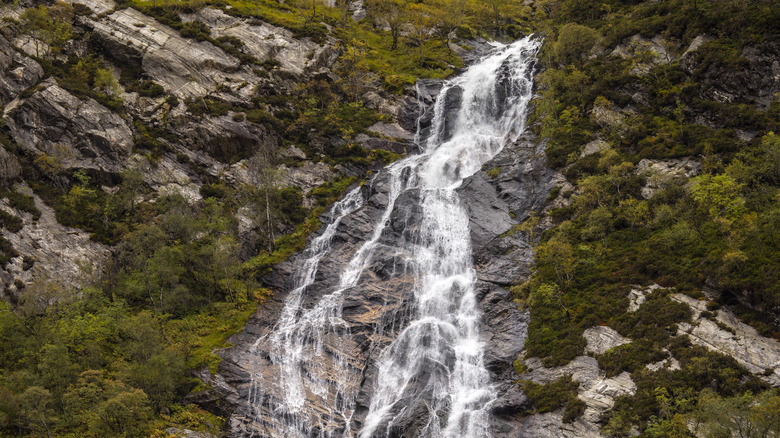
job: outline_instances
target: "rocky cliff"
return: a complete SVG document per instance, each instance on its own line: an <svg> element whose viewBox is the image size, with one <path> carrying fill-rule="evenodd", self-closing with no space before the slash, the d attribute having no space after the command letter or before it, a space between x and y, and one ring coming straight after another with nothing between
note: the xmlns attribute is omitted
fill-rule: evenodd
<svg viewBox="0 0 780 438"><path fill-rule="evenodd" d="M487 353L486 364L499 395L492 409L495 434L509 434L518 428L515 416L524 409L525 399L514 382L512 363L523 348L527 315L514 305L508 287L528 278L531 260L530 234L518 231L517 227L534 211L544 209L549 191L562 177L545 168L544 143L525 135L504 149L457 189L470 219L479 306L483 314L481 325ZM408 255L398 252L398 243L414 235L421 219L416 191L408 190L395 200L389 222L356 285L342 292L343 306L341 317L349 326L348 338L334 333L323 338L323 354L336 356L358 374L346 382L355 387L335 389L345 379L332 374L325 386L325 393L340 391L357 394L354 415L348 423L324 424L318 417L333 408L321 405L321 392L309 394L306 406L308 421L325 429L309 433L345 434L345 426L359 431L366 413L376 377L378 356L404 326L414 304L410 294L415 280L412 274L397 275ZM288 292L293 286L293 271L309 254L303 253L276 267L266 280L279 292L252 317L245 330L230 341L237 346L225 352L219 373L212 378L217 396L228 402L222 407L231 412L230 429L234 436L264 435L282 429L274 412L273 389L258 389L254 380L275 381L271 374L281 372L268 355L267 343L277 325ZM328 255L319 262L315 282L306 289L304 307L313 306L338 285L340 274L362 242L368 241L388 206L391 190L389 173L382 171L360 189L363 207L339 220ZM408 130L421 129L420 141L427 137L433 108L440 84L434 81L418 83L418 100L401 109L400 120ZM412 404L411 412L393 425L393 436L411 436L422 426L418 422L425 406ZM448 93L444 110L446 114L454 113L460 105L459 94ZM412 138L411 132L396 128L396 138ZM420 390L411 389L411 393L422 392L425 382L419 381ZM336 218L325 216L324 225ZM317 368L316 362L304 366ZM262 400L252 394L263 393Z"/></svg>
<svg viewBox="0 0 780 438"><path fill-rule="evenodd" d="M241 48L226 54L224 47L183 37L178 31L132 8L119 8L110 0L76 4L78 12L73 19L74 37L56 58L32 50L45 44L26 44L31 38L20 25L4 27L0 40L0 100L4 132L8 139L0 153L2 179L11 186L23 175L19 160L28 168L23 178L36 178L43 159L52 165L42 171L55 185L68 186L73 170L84 170L109 193L114 193L124 171L139 171L146 194L138 193L139 201L150 201L163 196L180 195L192 203L202 200L199 190L204 184L225 183L233 187L259 184L252 158L257 154L273 156L272 160L288 160L274 177L276 186L301 189L306 208L314 202L305 196L313 188L342 176L360 175L366 167L336 169L321 162L312 162L303 151L293 146L284 151L278 147L279 135L271 125L250 121L245 114L253 109L258 95L290 93L295 86L319 75L329 75L338 53L333 39L321 43L293 37L290 31L261 22L226 15L222 10L206 8L195 14L182 14L180 21L204 23L215 38L227 37ZM110 96L98 92L93 94L70 85L69 78L52 71L56 63L89 55L103 64L120 84ZM93 261L95 269L101 270L101 257L93 257L89 251L68 245L66 252L40 247L31 252L25 235L10 235L19 265L24 256L44 261L54 257L67 259L71 265L84 257ZM370 148L390 148L395 152L404 153L381 131L361 133L360 142ZM72 285L72 278L61 269L45 264L46 278ZM25 9L4 6L3 13L9 19L18 19ZM14 279L29 282L29 273L22 278L7 274L6 291L15 292ZM392 106L395 98L387 99L372 91L375 104ZM199 100L207 107L195 115L187 103ZM244 235L250 236L257 224L245 222ZM208 106L230 106L230 111L212 110ZM246 64L258 65L268 61L269 71ZM138 89L138 84L152 88L154 92ZM319 142L343 142L327 137ZM42 226L35 218L30 226ZM255 255L253 249L244 256Z"/></svg>
<svg viewBox="0 0 780 438"><path fill-rule="evenodd" d="M341 218L302 305L308 308L338 287L339 275L363 242L370 240L390 201L391 179L383 164L420 151L420 141L430 135L434 104L443 105L445 138L457 129L453 116L463 96L456 88L437 103L441 80L411 80L419 73L441 77L476 59L491 49L483 40L456 43L458 34L475 36L467 24L446 35L446 44L405 33L409 54L428 43L429 58L384 59L387 43L370 40L368 49L343 34L344 22L333 9L322 23L301 24L299 14L281 7L282 19L260 4L164 6L145 2L92 0L47 5L51 18L69 31L63 42L25 15L34 2L2 4L0 38L0 280L3 284L0 325L8 377L0 380L3 433L37 433L57 423L60 433L119 434L87 414L144 391L138 406L125 406L149 424L152 410L165 416L174 435L201 436L179 411L168 411L177 402L194 403L225 417L224 435L262 436L278 426L273 391L258 391L256 375L279 380L267 344L310 243L338 219L329 205L356 186L362 207ZM751 10L714 18L695 4L615 4L615 26L604 26L605 11L578 12L555 1L553 6L530 4L520 23L548 31L532 128L490 160L456 190L468 212L485 364L498 396L489 409L493 436L583 437L688 434L705 434L690 424L713 422L695 407L752 391L767 398L780 383L776 285L778 152L780 55L776 26ZM404 240L420 226L419 193L411 190L396 200L369 265L343 294L342 326L311 334L329 361L311 361L303 370L321 385L306 394L305 414L320 432L337 436L360 428L367 417L380 354L402 329L412 309L412 274L396 275L405 256L390 243ZM389 436L411 436L422 428L423 400L407 400L408 410L387 428ZM101 395L92 407L77 406L65 394L93 384L93 369L102 369ZM354 396L350 419L321 423L335 408L321 401L343 393ZM385 24L367 26L361 4L353 4L355 35L385 35ZM40 400L49 423L31 415L30 400ZM151 383L133 375L161 375L172 369L179 375ZM77 424L65 424L51 406L66 409ZM90 318L106 332L77 331ZM151 314L150 332L133 330ZM351 375L342 388L333 375L346 371ZM410 393L424 393L426 380L420 379ZM206 263L186 258L211 251ZM137 319L123 319L121 312L135 312ZM145 351L130 341L156 346Z"/></svg>

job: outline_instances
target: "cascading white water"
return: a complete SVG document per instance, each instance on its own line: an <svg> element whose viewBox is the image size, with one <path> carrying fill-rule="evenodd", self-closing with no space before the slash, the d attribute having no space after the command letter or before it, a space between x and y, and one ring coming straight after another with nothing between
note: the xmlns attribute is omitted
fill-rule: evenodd
<svg viewBox="0 0 780 438"><path fill-rule="evenodd" d="M277 437L352 436L356 433L362 438L388 435L395 422L411 413L410 400L424 403L426 419L416 435L427 437L488 437L488 410L495 397L483 359L483 347L479 332L480 316L474 289L475 275L471 258L469 219L455 189L524 130L526 107L531 98L533 62L539 43L529 37L509 45L497 45L492 53L443 86L435 104L431 131L421 154L405 158L384 169L389 181L386 208L374 226L372 234L356 251L340 274L338 285L309 309L304 306L306 289L314 283L319 263L329 253L331 242L343 218L358 211L364 204L359 188L352 191L332 209L333 222L307 248L296 271L294 288L287 297L282 315L272 333L257 340L255 348L266 352L271 365L252 378L249 400L258 416L272 416L275 420L263 434ZM352 349L349 323L342 318L344 293L357 285L362 274L369 265L401 194L410 190L419 191L421 218L412 239L399 241L399 253L406 254L404 271L413 273L412 307L405 327L379 356L369 411L360 431L351 430L362 372L344 352ZM456 113L445 107L446 94L457 91L463 93Z"/></svg>
<svg viewBox="0 0 780 438"><path fill-rule="evenodd" d="M368 414L360 434L361 438L388 434L395 418L405 414L406 407L396 405L410 397L424 397L429 417L417 436L466 438L488 436L488 411L495 396L484 364L479 329L479 314L474 287L476 278L472 264L468 214L461 205L455 189L507 143L515 140L524 129L526 110L532 91L532 67L538 43L529 37L508 46L499 47L490 55L444 86L438 98L430 136L417 171L421 193L422 221L410 264L417 277L414 293L416 304L414 319L382 353L379 363L379 373ZM446 120L443 103L446 95L453 87L462 89L461 105L454 120ZM445 139L445 123L451 124L450 137ZM427 379L424 388L420 389L420 378Z"/></svg>

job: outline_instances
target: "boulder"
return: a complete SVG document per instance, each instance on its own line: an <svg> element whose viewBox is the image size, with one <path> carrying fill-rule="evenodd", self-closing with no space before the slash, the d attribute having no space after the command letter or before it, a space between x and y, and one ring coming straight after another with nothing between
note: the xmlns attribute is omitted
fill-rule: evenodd
<svg viewBox="0 0 780 438"><path fill-rule="evenodd" d="M587 329L584 331L583 336L587 342L585 349L585 353L593 353L597 355L602 354L615 347L631 342L631 340L622 336L615 330L607 326L596 326Z"/></svg>
<svg viewBox="0 0 780 438"><path fill-rule="evenodd" d="M580 154L580 158L597 153L609 148L609 143L606 142L600 139L596 139L586 144Z"/></svg>

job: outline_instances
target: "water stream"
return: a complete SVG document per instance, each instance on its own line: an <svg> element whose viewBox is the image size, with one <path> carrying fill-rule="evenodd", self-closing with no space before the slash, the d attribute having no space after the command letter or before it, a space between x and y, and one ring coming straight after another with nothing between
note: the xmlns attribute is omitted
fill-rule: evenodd
<svg viewBox="0 0 780 438"><path fill-rule="evenodd" d="M387 205L365 241L356 246L331 292L307 306L306 291L315 283L320 262L330 254L333 239L345 218L363 209L365 202L360 187L353 190L331 210L331 221L319 236L312 240L296 266L294 284L274 331L256 341L255 349L266 352L270 366L253 376L249 399L258 417L275 419L263 433L276 437L380 437L397 435L399 425L409 423L410 416L416 418L414 436L472 438L489 436L489 408L496 396L483 361L483 343L480 337L480 315L474 288L476 278L472 262L469 219L456 191L464 179L475 173L506 144L515 140L524 131L527 106L532 96L533 63L539 43L529 37L508 45L497 45L492 52L459 76L444 83L434 105L429 135L424 142L417 136L422 153L394 162L380 173L387 185ZM366 366L350 363L354 350L349 323L343 317L344 294L359 285L361 276L372 262L386 228L390 226L399 196L414 190L419 201L415 230L396 243L399 254L404 254L402 274L414 278L403 323L389 344L375 345L377 353L371 359L377 372L363 383ZM370 405L360 410L356 400L361 389L370 395ZM375 331L384 330L378 323Z"/></svg>

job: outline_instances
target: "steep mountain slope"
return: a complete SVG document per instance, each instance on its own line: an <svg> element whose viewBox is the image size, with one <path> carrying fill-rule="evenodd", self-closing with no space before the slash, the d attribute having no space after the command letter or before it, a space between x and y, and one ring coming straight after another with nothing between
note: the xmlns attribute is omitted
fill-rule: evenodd
<svg viewBox="0 0 780 438"><path fill-rule="evenodd" d="M529 436L709 436L746 426L776 433L776 392L753 396L778 385L777 272L778 249L774 235L777 210L777 129L780 121L778 35L773 4L675 2L601 5L586 2L575 8L565 3L543 6L545 24L556 30L541 58L546 69L539 77L541 97L537 107L538 133L550 139L546 149L549 165L562 171L568 181L551 192L553 228L544 233L535 254L535 271L530 281L515 288L516 299L530 309L529 337L524 355L516 364L536 413L524 425Z"/></svg>
<svg viewBox="0 0 780 438"><path fill-rule="evenodd" d="M195 432L234 435L250 422L241 407L250 378L240 366L242 353L277 320L290 272L312 234L332 220L328 207L387 163L420 150L413 140L420 108L435 105L437 82L417 79L450 77L491 49L481 37L511 40L533 32L542 40L529 132L500 152L457 189L468 211L486 365L499 394L491 407L493 436L721 436L741 424L776 435L780 377L778 249L780 146L780 11L773 1L564 1L506 2L373 0L365 2L185 1L85 1L0 3L0 225L0 277L5 285L0 310L0 433L4 436L162 436ZM388 195L381 181L363 189L369 202L337 237L345 261L352 244L368 234ZM351 303L353 319L363 321L379 299L404 307L401 291L410 284L388 283ZM338 263L318 273L324 285ZM371 272L380 278L388 267L377 264Z"/></svg>

